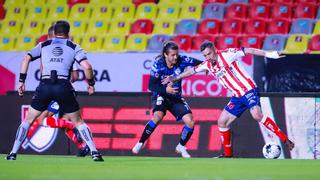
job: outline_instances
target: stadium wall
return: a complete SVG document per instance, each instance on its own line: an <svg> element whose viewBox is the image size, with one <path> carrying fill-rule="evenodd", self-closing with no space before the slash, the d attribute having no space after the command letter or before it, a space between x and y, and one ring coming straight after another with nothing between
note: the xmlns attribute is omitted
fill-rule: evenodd
<svg viewBox="0 0 320 180"><path fill-rule="evenodd" d="M78 98L81 107L82 115L92 130L95 142L104 155L114 156L131 155L131 149L138 140L146 122L151 118L151 105L149 93L99 93L90 97L84 93L79 93ZM320 159L320 98L315 94L306 94L298 96L292 95L290 97L277 94L262 94L261 102L264 113L274 118L279 127L285 131L296 144L296 148L290 154L282 144L283 153L281 158L309 159ZM220 153L220 142L217 127L217 120L221 111L228 102L230 98L202 97L188 97L187 99L193 111L196 122L195 130L194 134L187 147L193 157L213 157ZM280 142L278 138L271 134L252 119L248 111L232 124L234 153L236 157L251 158L262 158L262 147L266 141ZM0 130L0 153L6 153L10 151L15 137L15 133L17 128L26 115L28 106L32 97L32 92L28 92L23 98L19 97L16 92L10 92L5 96L0 96L0 112L2 116ZM140 156L164 156L173 157L178 156L174 151L175 147L179 140L179 135L183 126L182 122L176 122L173 116L169 112L163 123L158 127L142 151ZM24 148L20 149L20 153L33 154L75 154L76 150L75 146L64 136L63 130L54 130L49 128L45 128L38 131L29 141L24 143Z"/></svg>

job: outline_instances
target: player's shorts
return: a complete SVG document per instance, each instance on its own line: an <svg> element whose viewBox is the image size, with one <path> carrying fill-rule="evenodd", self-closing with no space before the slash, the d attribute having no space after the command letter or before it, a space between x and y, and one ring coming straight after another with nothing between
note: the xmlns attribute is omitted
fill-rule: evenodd
<svg viewBox="0 0 320 180"><path fill-rule="evenodd" d="M69 80L62 79L58 79L56 83L52 83L50 79L43 79L45 80L41 80L39 85L36 89L36 90L32 99L31 107L39 111L43 111L47 109L50 102L54 100L55 101L59 104L60 108L61 111L65 113L71 113L79 110L79 105L76 99L75 91L71 84Z"/></svg>
<svg viewBox="0 0 320 180"><path fill-rule="evenodd" d="M246 110L251 108L255 106L260 106L260 96L258 88L256 88L249 91L244 95L240 97L232 97L232 98L229 102L225 108L225 110L234 115L237 117L240 117L242 113Z"/></svg>
<svg viewBox="0 0 320 180"><path fill-rule="evenodd" d="M168 110L173 114L177 121L182 119L183 116L192 112L188 104L185 100L184 98L180 97L179 98L173 97L164 97L157 95L159 96L152 96L152 103L153 113L157 111L162 111L165 115L167 110Z"/></svg>

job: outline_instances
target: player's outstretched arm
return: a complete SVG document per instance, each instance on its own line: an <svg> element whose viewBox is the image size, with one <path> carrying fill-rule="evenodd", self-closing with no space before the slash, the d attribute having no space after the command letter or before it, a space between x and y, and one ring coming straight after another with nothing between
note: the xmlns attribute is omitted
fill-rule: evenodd
<svg viewBox="0 0 320 180"><path fill-rule="evenodd" d="M95 83L93 75L93 69L90 63L86 60L82 60L80 63L81 66L83 67L85 74L88 84L88 89L87 87L89 95L92 95L93 94L95 89L94 88Z"/></svg>
<svg viewBox="0 0 320 180"><path fill-rule="evenodd" d="M31 63L31 59L30 55L25 55L21 64L19 80L18 91L19 96L23 96L25 91L25 81L27 76L27 72L29 65L30 61Z"/></svg>
<svg viewBox="0 0 320 180"><path fill-rule="evenodd" d="M265 51L260 49L250 48L244 48L244 52L247 54L251 54L259 56L264 56L268 58L277 59L284 57L286 56L282 55L277 51Z"/></svg>
<svg viewBox="0 0 320 180"><path fill-rule="evenodd" d="M186 78L195 74L197 72L193 69L195 68L190 68L188 69L184 72L177 76L169 76L162 80L162 84L166 84L176 82L174 81L178 81L184 78Z"/></svg>

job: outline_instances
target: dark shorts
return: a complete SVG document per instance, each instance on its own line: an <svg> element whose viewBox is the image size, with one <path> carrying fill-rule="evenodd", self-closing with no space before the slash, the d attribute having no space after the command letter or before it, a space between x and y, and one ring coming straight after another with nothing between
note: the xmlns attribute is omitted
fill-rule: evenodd
<svg viewBox="0 0 320 180"><path fill-rule="evenodd" d="M69 80L60 79L55 83L53 83L48 79L44 80L41 80L39 86L37 87L33 97L32 98L31 107L39 111L43 111L47 109L51 101L56 101L59 105L60 106L59 110L65 113L71 113L79 110L79 105L76 99L75 91L71 84Z"/></svg>
<svg viewBox="0 0 320 180"><path fill-rule="evenodd" d="M183 116L192 112L187 102L182 97L178 98L175 97L171 98L167 97L163 97L158 95L159 96L152 96L152 103L153 113L157 111L162 111L165 115L167 110L168 110L173 114L177 121L182 119Z"/></svg>
<svg viewBox="0 0 320 180"><path fill-rule="evenodd" d="M229 102L225 108L225 110L234 115L237 117L240 117L243 112L248 109L250 109L255 106L260 106L260 96L259 92L257 88L256 88L249 91L244 95L240 97L232 97L232 98Z"/></svg>

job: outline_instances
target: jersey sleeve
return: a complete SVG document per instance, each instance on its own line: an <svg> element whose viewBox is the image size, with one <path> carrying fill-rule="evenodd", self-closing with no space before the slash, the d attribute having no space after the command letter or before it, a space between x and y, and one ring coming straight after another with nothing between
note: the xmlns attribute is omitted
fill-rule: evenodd
<svg viewBox="0 0 320 180"><path fill-rule="evenodd" d="M227 49L227 51L222 53L222 54L224 58L227 62L229 64L230 64L235 61L239 59L238 58L245 56L244 50L243 46L242 48L231 48Z"/></svg>
<svg viewBox="0 0 320 180"><path fill-rule="evenodd" d="M29 51L28 54L31 58L31 61L33 61L41 57L41 43L39 43L39 44Z"/></svg>
<svg viewBox="0 0 320 180"><path fill-rule="evenodd" d="M190 66L196 66L202 63L202 61L192 57L184 56L180 56L182 67L183 65L183 68Z"/></svg>
<svg viewBox="0 0 320 180"><path fill-rule="evenodd" d="M79 69L79 64L76 62L74 62L72 67L72 71L78 71Z"/></svg>
<svg viewBox="0 0 320 180"><path fill-rule="evenodd" d="M205 61L200 64L194 67L195 72L197 73L207 71L209 71L208 65L209 61Z"/></svg>
<svg viewBox="0 0 320 180"><path fill-rule="evenodd" d="M87 54L85 50L83 49L78 45L77 45L75 49L75 60L78 61L76 62L80 64L80 62L87 59Z"/></svg>

